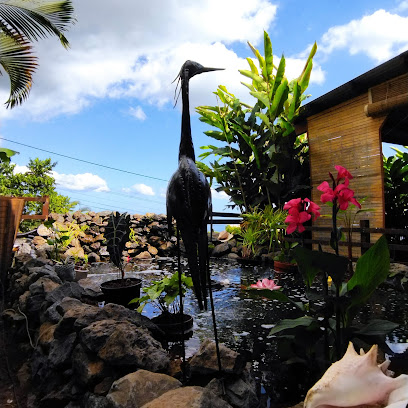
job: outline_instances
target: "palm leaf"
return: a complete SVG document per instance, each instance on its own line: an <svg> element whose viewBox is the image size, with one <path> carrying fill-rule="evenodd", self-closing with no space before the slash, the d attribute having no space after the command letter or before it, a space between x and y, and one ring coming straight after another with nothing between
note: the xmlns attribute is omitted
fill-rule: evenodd
<svg viewBox="0 0 408 408"><path fill-rule="evenodd" d="M11 85L10 88L10 96L6 103L6 106L12 108L16 105L21 104L28 96L32 83L32 75L37 66L37 58L32 55L31 50L32 48L29 42L25 40L16 41L13 37L6 36L4 33L0 32L0 63L9 76Z"/></svg>
<svg viewBox="0 0 408 408"><path fill-rule="evenodd" d="M38 2L23 0L11 0L13 1L0 0L0 28L5 34L10 36L11 33L24 37L30 41L37 41L38 39L47 37L50 35L55 35L59 38L62 45L67 48L70 44L62 32L67 30L69 25L74 22L73 13L74 9L70 0Z"/></svg>

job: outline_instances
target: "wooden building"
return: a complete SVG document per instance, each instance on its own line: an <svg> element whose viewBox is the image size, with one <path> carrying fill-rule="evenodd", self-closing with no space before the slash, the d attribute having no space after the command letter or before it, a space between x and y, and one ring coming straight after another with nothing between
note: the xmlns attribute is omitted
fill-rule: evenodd
<svg viewBox="0 0 408 408"><path fill-rule="evenodd" d="M350 184L357 198L368 197L363 207L372 209L376 211L362 214L360 218L370 219L370 227L385 228L382 141L408 146L408 50L398 56L367 72L303 106L296 124L298 134L307 132L309 144L311 174L312 200L320 204L320 192L315 188L326 179L331 184L328 172L336 173L334 166L341 165L348 169L354 177ZM321 218L315 224L322 226L331 225L329 219ZM329 214L330 208L326 205L322 205L323 213ZM315 233L314 238L323 239L323 233Z"/></svg>

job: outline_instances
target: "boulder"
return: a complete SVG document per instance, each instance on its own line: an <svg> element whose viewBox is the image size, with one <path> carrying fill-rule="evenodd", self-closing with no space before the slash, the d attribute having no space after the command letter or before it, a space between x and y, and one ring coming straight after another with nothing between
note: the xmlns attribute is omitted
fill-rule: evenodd
<svg viewBox="0 0 408 408"><path fill-rule="evenodd" d="M45 244L47 244L47 240L41 236L37 235L39 236L35 236L32 240L32 244L36 246L41 246Z"/></svg>
<svg viewBox="0 0 408 408"><path fill-rule="evenodd" d="M155 372L167 368L169 361L169 357L159 342L152 338L146 329L138 327L127 321L120 322L113 320L102 320L91 324L80 332L81 343L90 351L97 354L103 360L109 364L115 366L130 366L136 368L148 369Z"/></svg>
<svg viewBox="0 0 408 408"><path fill-rule="evenodd" d="M220 257L229 253L231 248L229 244L226 242L225 242L215 246L212 252L212 256L216 257Z"/></svg>
<svg viewBox="0 0 408 408"><path fill-rule="evenodd" d="M58 338L53 341L50 346L50 351L48 356L50 363L50 367L54 368L59 367L66 365L70 362L71 355L74 348L74 344L77 337L77 333L72 333L62 338Z"/></svg>
<svg viewBox="0 0 408 408"><path fill-rule="evenodd" d="M197 352L191 359L189 364L192 374L203 375L212 375L218 373L218 363L215 343L207 338L200 346L199 350ZM231 374L238 375L242 374L246 363L243 356L221 344L219 346L221 361L222 371L227 374Z"/></svg>
<svg viewBox="0 0 408 408"><path fill-rule="evenodd" d="M78 382L83 385L90 387L96 384L103 379L106 373L106 369L105 364L102 360L96 357L91 358L82 345L78 344L75 348L72 355L72 366L75 377Z"/></svg>
<svg viewBox="0 0 408 408"><path fill-rule="evenodd" d="M46 295L46 301L50 303L50 304L61 301L63 298L68 297L79 299L84 295L84 288L75 282L66 282Z"/></svg>
<svg viewBox="0 0 408 408"><path fill-rule="evenodd" d="M150 260L152 259L152 255L148 251L144 251L142 252L135 257L136 259L143 260Z"/></svg>
<svg viewBox="0 0 408 408"><path fill-rule="evenodd" d="M212 393L212 392L201 387L193 386L189 386L187 387L179 388L169 391L152 401L144 405L143 408L164 408L162 407L171 408L233 408L227 402Z"/></svg>
<svg viewBox="0 0 408 408"><path fill-rule="evenodd" d="M44 296L49 293L58 288L61 285L46 277L42 277L28 287L31 295L36 295L43 294Z"/></svg>
<svg viewBox="0 0 408 408"><path fill-rule="evenodd" d="M174 378L164 374L153 373L145 370L139 370L125 376L114 382L107 396L108 401L111 403L113 408L139 408L157 398L163 394L173 389L179 388L182 384Z"/></svg>
<svg viewBox="0 0 408 408"><path fill-rule="evenodd" d="M47 237L51 235L52 234L52 230L46 227L44 224L40 224L37 229L37 232L38 236L43 237Z"/></svg>

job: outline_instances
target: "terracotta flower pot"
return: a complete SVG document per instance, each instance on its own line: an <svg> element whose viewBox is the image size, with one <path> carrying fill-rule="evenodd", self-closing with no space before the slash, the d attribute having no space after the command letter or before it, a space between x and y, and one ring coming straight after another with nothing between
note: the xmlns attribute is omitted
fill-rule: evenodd
<svg viewBox="0 0 408 408"><path fill-rule="evenodd" d="M297 264L295 264L287 262L277 261L275 259L274 264L274 270L278 272L296 272L297 270Z"/></svg>

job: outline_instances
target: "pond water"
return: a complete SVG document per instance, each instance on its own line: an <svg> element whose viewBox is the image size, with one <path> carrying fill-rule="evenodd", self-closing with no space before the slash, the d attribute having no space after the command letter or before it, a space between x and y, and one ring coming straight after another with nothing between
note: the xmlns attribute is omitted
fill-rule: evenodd
<svg viewBox="0 0 408 408"><path fill-rule="evenodd" d="M228 347L246 355L252 364L262 407L290 406L302 400L307 390L314 382L307 370L296 368L283 364L279 357L277 337L269 335L270 330L280 319L298 317L298 313L292 305L262 298L252 291L242 289L262 278L273 278L282 286L285 293L298 301L304 300L303 284L298 274L289 274L277 273L268 266L242 266L236 263L217 261L211 261L211 275L213 283L213 294L219 340ZM391 320L402 325L389 336L387 344L394 353L402 353L407 350L408 319L407 294L386 287L378 289L359 315L359 320L363 323L371 317ZM201 341L207 338L214 339L211 311L200 311L192 291L185 298L185 313L191 314L194 318L193 336L186 341L186 357L192 356L198 348ZM143 281L142 286L148 286L151 280L159 279L165 274L177 270L173 260L167 259L160 262L148 265L137 265L134 270L127 272L127 277L140 277ZM99 282L116 278L116 274L108 273L90 275L87 280L99 285ZM403 357L397 356L395 361L402 366L401 370L406 370L408 355ZM150 318L159 312L147 305L142 313ZM179 350L179 344L170 345L176 354Z"/></svg>

